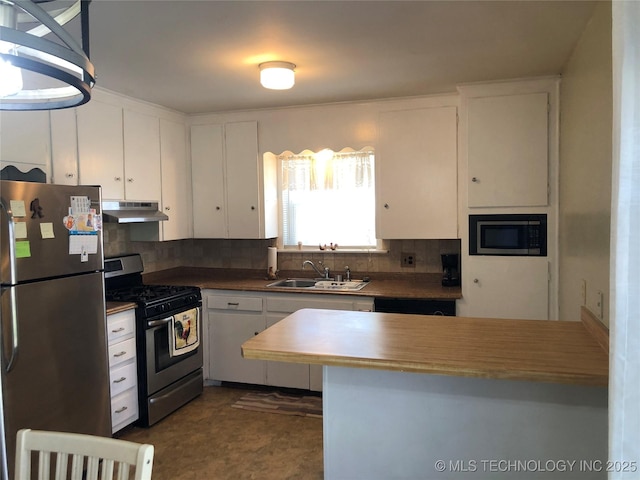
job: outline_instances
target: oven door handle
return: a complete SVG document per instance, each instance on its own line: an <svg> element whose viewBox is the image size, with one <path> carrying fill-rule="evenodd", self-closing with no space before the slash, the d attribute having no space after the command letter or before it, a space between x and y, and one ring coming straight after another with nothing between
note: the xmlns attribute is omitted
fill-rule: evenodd
<svg viewBox="0 0 640 480"><path fill-rule="evenodd" d="M174 317L168 317L168 318L157 320L150 321L147 323L148 327L155 327L165 325L171 322L173 318Z"/></svg>

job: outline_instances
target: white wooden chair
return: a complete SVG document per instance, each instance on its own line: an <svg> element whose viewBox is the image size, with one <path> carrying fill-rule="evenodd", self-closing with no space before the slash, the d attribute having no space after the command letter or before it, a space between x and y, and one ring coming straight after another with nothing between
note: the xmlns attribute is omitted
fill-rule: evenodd
<svg viewBox="0 0 640 480"><path fill-rule="evenodd" d="M150 480L152 472L154 447L148 444L142 444L111 438L80 434L22 429L17 434L16 459L14 480L31 480L32 454L37 453L38 461L38 479L73 480L128 480L133 466L135 470L134 480Z"/></svg>

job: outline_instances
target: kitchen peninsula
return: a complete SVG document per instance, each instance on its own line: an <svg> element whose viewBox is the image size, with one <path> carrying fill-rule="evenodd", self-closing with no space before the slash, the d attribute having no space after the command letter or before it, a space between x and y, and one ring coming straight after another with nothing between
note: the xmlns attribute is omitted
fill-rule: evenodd
<svg viewBox="0 0 640 480"><path fill-rule="evenodd" d="M607 478L603 466L607 457L607 405L608 355L582 322L483 319L304 309L298 311L243 344L243 355L248 358L324 365L323 403L325 478L403 478L446 479Z"/></svg>

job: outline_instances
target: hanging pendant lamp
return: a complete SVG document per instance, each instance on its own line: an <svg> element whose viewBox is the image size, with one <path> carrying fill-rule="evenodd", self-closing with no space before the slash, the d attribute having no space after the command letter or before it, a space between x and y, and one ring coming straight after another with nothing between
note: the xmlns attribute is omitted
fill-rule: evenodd
<svg viewBox="0 0 640 480"><path fill-rule="evenodd" d="M91 89L95 83L94 67L89 59L89 24L88 9L90 0L78 0L74 3L44 0L0 0L0 110L49 110L73 107L87 103L91 97ZM80 15L82 47L62 26Z"/></svg>

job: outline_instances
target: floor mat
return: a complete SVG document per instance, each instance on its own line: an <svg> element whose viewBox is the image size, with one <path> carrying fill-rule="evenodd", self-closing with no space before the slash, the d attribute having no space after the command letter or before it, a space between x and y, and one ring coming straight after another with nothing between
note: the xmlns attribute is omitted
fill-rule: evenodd
<svg viewBox="0 0 640 480"><path fill-rule="evenodd" d="M290 415L305 416L322 418L322 398L319 396L304 396L283 394L278 392L250 392L242 397L231 406L235 408L257 411Z"/></svg>

